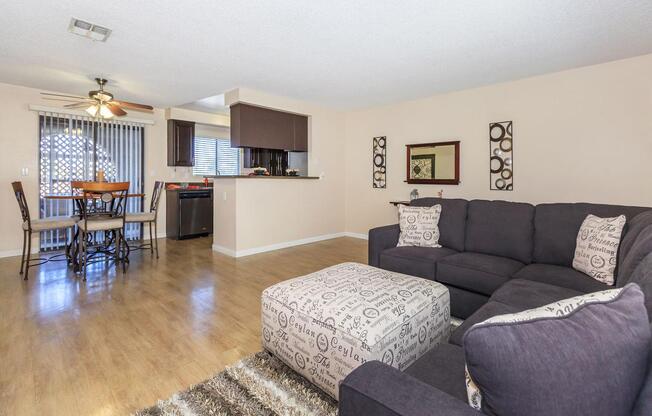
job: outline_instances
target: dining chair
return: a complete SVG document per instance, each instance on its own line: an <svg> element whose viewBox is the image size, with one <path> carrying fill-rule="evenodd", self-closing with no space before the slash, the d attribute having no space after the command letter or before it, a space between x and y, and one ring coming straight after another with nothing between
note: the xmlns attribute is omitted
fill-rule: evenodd
<svg viewBox="0 0 652 416"><path fill-rule="evenodd" d="M156 250L156 257L158 260L159 256L157 234L157 216L160 197L165 182L157 181L156 180L150 202L149 212L127 213L126 218L126 223L148 223L150 240L149 244L142 244L137 248L150 248L150 253L153 254ZM152 234L152 225L154 229Z"/></svg>
<svg viewBox="0 0 652 416"><path fill-rule="evenodd" d="M108 183L104 182L85 182L83 186L83 201L80 205L81 211L81 219L76 223L81 234L80 243L80 259L84 282L86 280L89 257L89 234L101 231L111 232L111 239L115 246L113 252L116 265L121 261L124 274L126 271L127 253L122 254L123 244L126 244L124 234L126 204L130 182L124 182Z"/></svg>
<svg viewBox="0 0 652 416"><path fill-rule="evenodd" d="M13 191L18 202L22 218L23 242L20 273L21 275L25 269L24 280L28 280L29 269L31 262L39 262L36 265L44 264L48 259L39 258L31 259L31 248L32 232L38 232L59 229L64 229L74 227L76 220L68 216L58 216L39 219L31 219L30 213L22 184L22 181L12 182Z"/></svg>

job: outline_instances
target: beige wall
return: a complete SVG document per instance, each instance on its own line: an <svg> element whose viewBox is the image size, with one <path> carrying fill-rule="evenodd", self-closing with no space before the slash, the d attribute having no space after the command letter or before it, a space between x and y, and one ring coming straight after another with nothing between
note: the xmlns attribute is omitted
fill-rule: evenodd
<svg viewBox="0 0 652 416"><path fill-rule="evenodd" d="M41 100L40 90L0 83L0 147L3 151L0 157L0 195L4 195L0 202L0 257L20 254L22 239L19 209L10 187L10 182L19 180L23 183L28 200L32 217L38 218L38 114L28 109L29 104L57 107L57 102ZM153 120L155 124L145 126L145 192L150 196L154 180L173 181L191 181L200 179L193 176L190 168L173 168L167 166L166 141L167 134L165 116L165 110L155 109L153 114L130 111L129 115L135 118ZM163 195L160 205L158 231L160 236L165 236L165 200ZM29 169L28 177L21 176L21 170L24 166ZM39 247L36 238L33 243L34 248ZM148 199L145 206L149 206Z"/></svg>
<svg viewBox="0 0 652 416"><path fill-rule="evenodd" d="M222 178L218 180L214 180L214 202L213 206L214 212L213 218L214 222L213 231L213 245L214 249L220 249L226 254L234 256L237 249L236 242L236 223L237 219L236 198L236 179L232 178Z"/></svg>
<svg viewBox="0 0 652 416"><path fill-rule="evenodd" d="M652 188L649 183L652 173L652 55L573 70L377 108L346 113L346 231L365 234L372 227L396 222L396 209L387 203L391 200L408 198L411 189L417 188L422 196L433 196L442 188L446 197L501 199L538 203L582 201L652 206ZM460 186L442 185L411 185L404 183L406 167L405 144L461 139L461 182ZM503 120L514 120L514 192L489 191L488 123ZM373 136L387 136L387 189L372 189L372 140Z"/></svg>

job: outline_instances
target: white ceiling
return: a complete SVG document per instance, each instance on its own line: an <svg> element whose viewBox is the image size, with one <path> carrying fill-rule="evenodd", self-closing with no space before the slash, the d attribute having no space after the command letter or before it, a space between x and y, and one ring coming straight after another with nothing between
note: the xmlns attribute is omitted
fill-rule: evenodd
<svg viewBox="0 0 652 416"><path fill-rule="evenodd" d="M113 81L110 90L123 99L165 107L186 104L242 86L344 108L362 107L424 96L634 56L652 52L652 0L495 0L491 1L449 0L257 0L162 0L152 1L116 0L109 2L78 0L23 0L3 2L0 17L0 82L74 93L84 93L93 87L91 78L101 74ZM72 15L114 30L107 43L95 43L66 32Z"/></svg>
<svg viewBox="0 0 652 416"><path fill-rule="evenodd" d="M224 94L219 94L212 96L206 97L187 104L180 105L181 108L185 108L191 110L215 113L229 114L229 107L225 105L225 98Z"/></svg>

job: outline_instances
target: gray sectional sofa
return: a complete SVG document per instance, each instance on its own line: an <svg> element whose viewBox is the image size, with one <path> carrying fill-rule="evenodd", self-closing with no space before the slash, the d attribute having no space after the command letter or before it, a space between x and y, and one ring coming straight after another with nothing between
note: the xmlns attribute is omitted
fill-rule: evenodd
<svg viewBox="0 0 652 416"><path fill-rule="evenodd" d="M464 319L464 323L452 333L449 343L441 345L428 352L402 373L380 362L367 363L350 374L340 387L340 415L473 415L478 413L468 406L464 376L463 335L472 325L496 315L518 312L582 294L611 288L572 268L576 237L582 222L589 213L605 218L624 214L627 218L619 249L616 273L616 286L621 287L630 282L636 283L643 289L648 316L652 317L652 212L651 208L580 203L531 204L500 201L424 198L412 201L412 205L425 206L441 204L442 210L439 224L441 248L396 247L399 234L398 224L372 229L369 233L369 265L434 280L446 285L450 289L452 315ZM652 413L652 364L646 385L642 390L639 406Z"/></svg>
<svg viewBox="0 0 652 416"><path fill-rule="evenodd" d="M652 225L652 212L651 208L580 203L532 204L498 201L427 198L413 200L411 205L418 206L442 205L442 210L439 224L441 248L409 247L396 247L400 231L398 224L373 229L369 231L369 265L434 280L446 285L450 290L452 316L464 319L468 318L489 301L493 294L500 289L499 296L502 300L512 290L522 291L526 281L544 284L543 292L552 291L563 298L610 288L591 277L572 268L577 233L586 215L592 214L602 217L612 217L624 214L628 219L620 249L616 274L617 281L623 282L641 258L641 244L647 234L639 235L648 225ZM520 292L514 295L520 298Z"/></svg>

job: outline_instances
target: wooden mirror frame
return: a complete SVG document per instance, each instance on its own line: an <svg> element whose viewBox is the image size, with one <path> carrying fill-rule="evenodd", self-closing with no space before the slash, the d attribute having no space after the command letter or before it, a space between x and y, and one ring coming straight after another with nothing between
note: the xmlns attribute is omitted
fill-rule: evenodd
<svg viewBox="0 0 652 416"><path fill-rule="evenodd" d="M460 141L448 141L446 142L441 142L417 144L410 144L406 145L407 162L406 171L406 183L413 184L435 184L458 185L460 182L459 178L460 176ZM449 146L454 145L455 157L455 175L454 179L411 179L410 175L411 148L428 147Z"/></svg>

